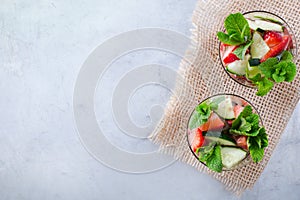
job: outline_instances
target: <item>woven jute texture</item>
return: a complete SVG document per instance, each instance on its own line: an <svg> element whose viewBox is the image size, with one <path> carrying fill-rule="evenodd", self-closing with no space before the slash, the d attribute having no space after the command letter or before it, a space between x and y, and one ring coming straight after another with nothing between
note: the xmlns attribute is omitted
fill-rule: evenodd
<svg viewBox="0 0 300 200"><path fill-rule="evenodd" d="M194 29L192 31L192 37L191 44L182 60L178 73L178 76L174 92L167 105L162 119L150 137L153 142L160 145L160 151L166 153L173 155L175 158L193 166L200 171L210 174L224 184L225 188L237 194L241 194L244 190L252 187L261 174L269 160L290 118L299 99L299 92L300 78L298 73L295 79L292 83L285 83L277 84L269 94L263 97L259 97L255 95L256 89L243 86L231 79L224 70L219 59L219 43L216 37L216 32L224 30L223 24L225 19L230 13L254 11L268 11L280 16L288 23L296 37L298 48L300 39L300 0L253 0L249 1L239 0L199 0L193 16ZM188 119L195 106L200 102L210 96L223 93L240 95L252 103L261 117L268 134L269 144L265 151L264 159L258 164L251 163L239 169L217 173L211 171L197 160L189 149L186 136ZM296 60L296 65L299 66L299 56Z"/></svg>

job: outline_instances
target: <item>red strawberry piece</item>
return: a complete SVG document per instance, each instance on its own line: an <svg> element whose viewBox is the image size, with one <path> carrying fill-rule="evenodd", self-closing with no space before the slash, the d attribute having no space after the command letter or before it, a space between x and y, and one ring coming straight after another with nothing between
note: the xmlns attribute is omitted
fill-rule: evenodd
<svg viewBox="0 0 300 200"><path fill-rule="evenodd" d="M222 46L223 50L221 50L221 56L225 65L229 63L234 62L235 60L239 60L238 59L234 53L233 55L233 51L237 48L239 47L237 46L223 46L223 48Z"/></svg>
<svg viewBox="0 0 300 200"><path fill-rule="evenodd" d="M265 42L266 42L269 47L273 47L277 45L282 42L283 38L281 33L273 31L268 31L264 34L264 38L263 36Z"/></svg>
<svg viewBox="0 0 300 200"><path fill-rule="evenodd" d="M221 42L220 49L221 51L225 51L226 47L230 46L230 45L222 43Z"/></svg>
<svg viewBox="0 0 300 200"><path fill-rule="evenodd" d="M201 125L199 128L200 129L203 131L214 130L218 130L223 128L224 127L224 123L217 114L213 113L212 113L210 117L209 116L208 121Z"/></svg>
<svg viewBox="0 0 300 200"><path fill-rule="evenodd" d="M202 132L200 128L199 128L192 130L192 132L195 131L195 133L194 137L191 142L191 147L194 152L200 147L202 146L204 142L204 138L202 134Z"/></svg>
<svg viewBox="0 0 300 200"><path fill-rule="evenodd" d="M290 35L291 36L291 39L289 44L288 49L292 49L294 47L293 44L292 36L289 34L288 30L285 26L284 31L284 35Z"/></svg>
<svg viewBox="0 0 300 200"><path fill-rule="evenodd" d="M244 107L240 105L236 105L236 107L235 105L233 110L234 112L235 118L237 118L242 111L243 111Z"/></svg>
<svg viewBox="0 0 300 200"><path fill-rule="evenodd" d="M239 60L239 59L234 53L230 53L228 56L223 59L224 64L226 65L233 62L237 60Z"/></svg>
<svg viewBox="0 0 300 200"><path fill-rule="evenodd" d="M236 142L238 146L246 150L248 149L247 142L247 136L237 136L239 137L235 137Z"/></svg>
<svg viewBox="0 0 300 200"><path fill-rule="evenodd" d="M261 58L260 62L264 62L265 61L269 58L274 57L278 55L283 51L287 49L291 39L291 36L289 35L285 35L284 37L283 35L283 39L282 42L275 46L270 49L268 53Z"/></svg>

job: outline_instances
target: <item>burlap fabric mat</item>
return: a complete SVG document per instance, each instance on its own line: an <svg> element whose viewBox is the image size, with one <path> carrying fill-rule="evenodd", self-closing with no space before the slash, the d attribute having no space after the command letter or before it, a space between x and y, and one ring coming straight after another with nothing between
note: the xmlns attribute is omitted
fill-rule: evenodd
<svg viewBox="0 0 300 200"><path fill-rule="evenodd" d="M160 151L166 153L173 155L175 158L193 166L200 171L207 172L224 184L227 189L237 194L241 194L244 190L252 187L261 174L269 160L286 126L299 99L299 92L300 78L298 73L295 79L292 83L285 83L277 84L267 96L259 97L255 95L256 90L239 84L230 78L223 69L218 56L219 48L219 43L216 37L217 31L224 30L223 26L224 20L230 13L260 10L269 11L282 17L289 24L295 35L298 47L300 39L299 35L300 31L300 0L253 0L249 1L239 0L205 0L207 1L199 0L193 16L193 20L194 28L192 32L192 42L180 66L174 93L167 105L163 118L153 133L150 138L153 142L160 145ZM202 164L194 157L189 148L186 137L187 123L190 115L196 105L209 96L221 93L227 93L239 95L251 102L260 114L268 134L269 141L269 145L266 149L264 158L260 163L256 164L252 163L239 169L217 173L211 171ZM299 55L295 63L299 66Z"/></svg>

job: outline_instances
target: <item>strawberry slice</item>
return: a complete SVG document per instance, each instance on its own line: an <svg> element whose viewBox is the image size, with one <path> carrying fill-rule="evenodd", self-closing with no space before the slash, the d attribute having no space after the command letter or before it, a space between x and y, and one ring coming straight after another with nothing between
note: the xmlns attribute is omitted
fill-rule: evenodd
<svg viewBox="0 0 300 200"><path fill-rule="evenodd" d="M288 28L284 28L284 35L290 35L291 37L290 44L289 42L288 49L290 49L294 48L292 37L289 33L287 29Z"/></svg>
<svg viewBox="0 0 300 200"><path fill-rule="evenodd" d="M264 40L270 48L275 46L282 42L283 38L281 33L273 31L267 31L264 35L263 40L264 38Z"/></svg>
<svg viewBox="0 0 300 200"><path fill-rule="evenodd" d="M210 117L209 116L208 121L201 125L199 128L200 129L203 131L214 130L218 130L223 128L224 127L224 123L217 114L213 113L212 113Z"/></svg>
<svg viewBox="0 0 300 200"><path fill-rule="evenodd" d="M223 53L226 49L226 48L230 46L230 45L222 43L220 45L220 49Z"/></svg>
<svg viewBox="0 0 300 200"><path fill-rule="evenodd" d="M230 63L236 61L234 60L239 60L235 54L233 54L233 51L237 48L239 47L237 46L229 46L224 44L223 46L221 43L221 56L225 65L229 64Z"/></svg>
<svg viewBox="0 0 300 200"><path fill-rule="evenodd" d="M235 105L233 109L235 117L236 119L242 111L243 111L244 107L240 105L236 105L236 107Z"/></svg>
<svg viewBox="0 0 300 200"><path fill-rule="evenodd" d="M194 152L200 147L202 146L204 142L204 138L202 134L202 132L200 128L198 128L193 130L192 131L192 132L195 131L195 134L191 142L191 147Z"/></svg>
<svg viewBox="0 0 300 200"><path fill-rule="evenodd" d="M247 142L247 136L239 136L235 137L236 142L238 146L246 150L248 149Z"/></svg>
<svg viewBox="0 0 300 200"><path fill-rule="evenodd" d="M279 54L283 51L287 49L289 45L291 40L291 36L289 35L285 35L284 37L283 35L283 38L282 42L275 46L270 49L268 53L261 58L260 62L263 62L267 60L268 58L277 56Z"/></svg>
<svg viewBox="0 0 300 200"><path fill-rule="evenodd" d="M237 60L239 60L239 59L234 53L230 53L228 56L223 59L224 64L226 65L233 62Z"/></svg>
<svg viewBox="0 0 300 200"><path fill-rule="evenodd" d="M230 125L231 126L233 122L233 120L229 120L227 121L228 125Z"/></svg>

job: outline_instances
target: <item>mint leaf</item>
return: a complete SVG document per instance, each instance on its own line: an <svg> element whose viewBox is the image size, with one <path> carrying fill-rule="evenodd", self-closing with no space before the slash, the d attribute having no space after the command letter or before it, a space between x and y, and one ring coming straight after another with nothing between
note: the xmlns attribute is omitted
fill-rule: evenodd
<svg viewBox="0 0 300 200"><path fill-rule="evenodd" d="M196 112L194 112L191 117L190 120L189 125L189 129L192 129L190 130L197 128L203 124L204 122L205 124L205 120L203 120L202 115Z"/></svg>
<svg viewBox="0 0 300 200"><path fill-rule="evenodd" d="M241 123L239 128L240 132L247 132L251 130L251 123L247 122L245 118L241 118Z"/></svg>
<svg viewBox="0 0 300 200"><path fill-rule="evenodd" d="M220 145L215 142L213 142L208 145L209 146L204 146L197 149L196 154L198 154L199 158L200 161L205 163L209 169L210 169L217 172L221 172L223 167L221 155L221 149Z"/></svg>
<svg viewBox="0 0 300 200"><path fill-rule="evenodd" d="M260 128L259 125L259 116L256 114L252 112L252 110L251 106L247 105L237 118L233 121L232 126L229 131L230 131L230 133L238 135L251 136L257 136L259 133Z"/></svg>
<svg viewBox="0 0 300 200"><path fill-rule="evenodd" d="M275 70L275 67L274 66L279 62L277 58L273 57L272 58L268 58L265 62L263 62L259 65L258 66L258 67L262 72L265 76L267 78L271 78L271 77Z"/></svg>
<svg viewBox="0 0 300 200"><path fill-rule="evenodd" d="M292 63L293 59L293 56L290 51L285 51L282 53L281 60L282 61L291 61Z"/></svg>
<svg viewBox="0 0 300 200"><path fill-rule="evenodd" d="M252 78L248 77L248 79L255 83L256 82L257 82L261 81L263 77L262 76L259 72L258 74L257 74L253 77Z"/></svg>
<svg viewBox="0 0 300 200"><path fill-rule="evenodd" d="M211 110L211 106L205 102L203 102L195 108L195 112L192 115L189 124L189 128L192 129L198 128L200 126L206 122L210 116L212 111Z"/></svg>
<svg viewBox="0 0 300 200"><path fill-rule="evenodd" d="M225 20L225 28L228 34L234 36L233 38L243 43L250 39L251 35L250 29L249 25L247 21L241 13L236 13L234 14L230 14ZM245 39L246 36L246 41Z"/></svg>
<svg viewBox="0 0 300 200"><path fill-rule="evenodd" d="M216 145L213 150L212 154L207 158L206 163L207 167L212 170L217 172L221 172L223 167L221 153L221 149L220 145Z"/></svg>
<svg viewBox="0 0 300 200"><path fill-rule="evenodd" d="M210 117L211 111L210 105L205 102L202 103L195 108L196 111L204 117L202 118L204 118L208 119L209 115Z"/></svg>
<svg viewBox="0 0 300 200"><path fill-rule="evenodd" d="M261 161L264 155L264 150L268 145L268 140L266 132L264 127L262 127L261 129L260 127L259 134L255 137L249 137L247 138L247 142L250 154L253 161L257 163L257 162Z"/></svg>
<svg viewBox="0 0 300 200"><path fill-rule="evenodd" d="M218 32L217 35L218 38L222 43L235 46L236 45L242 44L241 43L240 41L236 41L229 37L229 35L223 32Z"/></svg>
<svg viewBox="0 0 300 200"><path fill-rule="evenodd" d="M288 62L287 65L286 70L285 81L287 82L291 82L293 81L295 77L297 72L296 65L292 62Z"/></svg>
<svg viewBox="0 0 300 200"><path fill-rule="evenodd" d="M213 142L211 143L207 146L205 146L201 147L196 150L196 154L200 153L199 154L199 160L202 162L206 162L209 157L213 154L214 150L214 148L216 144L217 143Z"/></svg>
<svg viewBox="0 0 300 200"><path fill-rule="evenodd" d="M254 83L258 86L258 90L256 94L258 96L263 96L265 95L273 88L274 84L273 82L269 80L265 77L263 78L259 81Z"/></svg>
<svg viewBox="0 0 300 200"><path fill-rule="evenodd" d="M289 82L293 81L294 78L296 74L296 66L293 62L289 61L281 61L281 62L274 66L275 70L272 75L273 80L278 83L281 82L285 81Z"/></svg>
<svg viewBox="0 0 300 200"><path fill-rule="evenodd" d="M264 153L264 149L259 147L259 144L258 144L256 139L252 137L248 137L247 140L249 150L250 154L251 157L254 162L257 163L263 159Z"/></svg>
<svg viewBox="0 0 300 200"><path fill-rule="evenodd" d="M240 127L241 122L241 118L247 117L248 116L252 114L252 107L248 105L247 105L235 120L233 121L231 129L238 129L239 125Z"/></svg>
<svg viewBox="0 0 300 200"><path fill-rule="evenodd" d="M273 88L274 84L271 80L273 80L277 83L283 82L284 81L289 82L293 81L295 77L297 72L296 70L296 66L292 61L293 57L291 53L288 51L283 51L280 63L277 58L273 57L268 59L264 62L259 65L258 67L261 71L264 76L263 78L261 75L257 75L251 79L258 87L258 92L255 94L259 96L263 96L265 95Z"/></svg>
<svg viewBox="0 0 300 200"><path fill-rule="evenodd" d="M244 60L244 57L247 50L251 45L253 42L254 41L251 41L247 43L247 44L239 46L236 50L233 51L235 52L233 52L240 60Z"/></svg>
<svg viewBox="0 0 300 200"><path fill-rule="evenodd" d="M268 145L268 140L265 128L259 126L259 116L256 114L252 112L252 108L248 104L244 109L237 118L233 121L231 129L229 130L231 134L243 135L247 136L247 143L249 151L253 161L257 162L261 161L264 155L264 150Z"/></svg>
<svg viewBox="0 0 300 200"><path fill-rule="evenodd" d="M263 126L260 130L258 137L260 137L261 141L261 148L266 148L268 145L268 139L265 128Z"/></svg>
<svg viewBox="0 0 300 200"><path fill-rule="evenodd" d="M286 72L279 68L278 68L274 71L276 72L272 74L272 76L273 80L277 83L283 82L285 80L285 76L283 76L287 73Z"/></svg>
<svg viewBox="0 0 300 200"><path fill-rule="evenodd" d="M241 13L236 13L234 14L230 14L225 20L224 25L227 32L227 34L222 32L217 32L217 36L222 43L232 45L238 45L246 43L247 41L251 39L251 33L249 25L247 21Z"/></svg>

